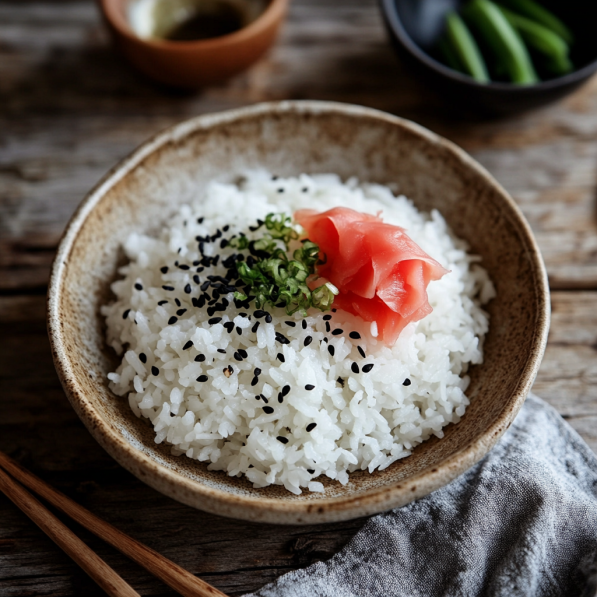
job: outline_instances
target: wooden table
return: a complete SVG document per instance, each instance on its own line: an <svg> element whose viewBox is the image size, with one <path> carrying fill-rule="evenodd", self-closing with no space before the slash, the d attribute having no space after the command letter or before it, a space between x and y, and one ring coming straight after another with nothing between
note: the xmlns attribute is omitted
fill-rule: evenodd
<svg viewBox="0 0 597 597"><path fill-rule="evenodd" d="M238 595L258 587L288 571L330 556L351 538L365 521L307 527L272 527L228 520L194 510L154 492L116 464L93 440L67 403L54 370L45 329L44 303L50 265L63 227L85 193L113 164L154 132L190 116L266 100L312 98L358 103L408 117L457 142L488 168L516 199L529 220L542 249L551 280L553 317L551 336L535 391L553 405L597 451L597 78L560 104L519 117L489 122L460 119L400 67L388 45L375 0L293 0L288 21L276 49L250 71L227 84L194 94L172 92L155 86L131 70L112 51L91 0L1 0L0 7L0 448L91 510L229 594ZM95 585L8 500L0 495L0 595L101 595ZM167 587L74 524L75 530L143 595L172 595Z"/></svg>

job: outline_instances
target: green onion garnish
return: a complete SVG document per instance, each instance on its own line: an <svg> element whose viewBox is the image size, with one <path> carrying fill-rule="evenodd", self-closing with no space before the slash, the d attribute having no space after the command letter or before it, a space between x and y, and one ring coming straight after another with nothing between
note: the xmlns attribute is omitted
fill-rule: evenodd
<svg viewBox="0 0 597 597"><path fill-rule="evenodd" d="M229 245L240 250L249 249L253 259L237 262L236 266L239 277L246 286L245 292L235 291L235 299L246 302L251 296L259 310L267 305L276 306L284 306L288 315L300 311L305 317L309 308L313 307L325 311L331 309L334 298L338 291L329 281L313 290L308 287L307 280L315 275L315 267L319 260L320 247L307 239L301 241L301 246L293 252L291 260L288 256L290 242L298 240L299 234L291 224L291 218L283 214L271 214L266 215L264 224L267 231L260 239L251 241L244 235L230 240Z"/></svg>

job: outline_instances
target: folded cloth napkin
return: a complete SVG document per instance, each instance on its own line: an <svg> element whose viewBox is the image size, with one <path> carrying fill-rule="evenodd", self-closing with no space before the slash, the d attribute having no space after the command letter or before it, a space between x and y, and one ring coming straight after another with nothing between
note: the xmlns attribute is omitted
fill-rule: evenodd
<svg viewBox="0 0 597 597"><path fill-rule="evenodd" d="M449 485L407 506L372 517L343 550L329 560L287 574L255 593L252 597L398 597L473 596L594 597L596 584L597 534L597 458L575 431L545 402L531 394L510 428L492 451L480 462Z"/></svg>

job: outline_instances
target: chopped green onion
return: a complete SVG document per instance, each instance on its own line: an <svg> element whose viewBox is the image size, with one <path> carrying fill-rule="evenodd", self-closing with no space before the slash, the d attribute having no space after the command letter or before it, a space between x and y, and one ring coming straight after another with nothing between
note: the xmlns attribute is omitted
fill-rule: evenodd
<svg viewBox="0 0 597 597"><path fill-rule="evenodd" d="M246 286L245 292L235 291L235 300L246 301L252 296L258 309L268 305L276 306L283 303L289 316L298 311L306 316L309 308L314 307L323 311L329 310L338 291L332 284L327 283L311 291L306 280L315 275L315 267L319 260L320 246L307 239L301 241L301 246L293 252L291 260L288 256L289 242L299 238L297 231L292 226L290 217L283 215L268 214L264 222L266 231L261 238L251 241L245 235L229 240L230 246L240 249L248 249L252 253L253 259L250 265L246 260L237 262L236 267L239 277Z"/></svg>
<svg viewBox="0 0 597 597"><path fill-rule="evenodd" d="M472 0L463 9L463 15L480 33L494 52L498 60L503 61L503 65L513 83L524 85L532 84L539 81L527 50L520 36L508 21L497 5L489 0Z"/></svg>
<svg viewBox="0 0 597 597"><path fill-rule="evenodd" d="M548 28L558 35L568 44L572 44L575 39L570 29L557 17L552 13L537 3L533 0L502 0L503 3L516 12Z"/></svg>
<svg viewBox="0 0 597 597"><path fill-rule="evenodd" d="M485 63L478 46L468 28L461 18L454 12L450 12L446 18L446 28L447 40L458 57L459 61L463 66L466 74L468 74L480 83L486 83L490 81Z"/></svg>

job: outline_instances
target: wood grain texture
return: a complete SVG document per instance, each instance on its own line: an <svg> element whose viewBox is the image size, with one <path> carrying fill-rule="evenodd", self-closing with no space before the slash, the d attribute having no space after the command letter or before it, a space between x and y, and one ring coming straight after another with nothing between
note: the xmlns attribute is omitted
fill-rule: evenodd
<svg viewBox="0 0 597 597"><path fill-rule="evenodd" d="M294 0L278 46L251 70L226 84L191 95L155 86L134 72L112 52L92 0L0 0L0 296L0 448L88 509L230 595L239 595L262 586L285 572L331 556L364 524L363 520L312 527L271 527L224 519L183 506L153 491L118 466L91 438L67 402L54 371L45 330L44 296L51 262L63 228L83 196L107 170L150 135L187 117L255 102L291 98L320 99L359 103L410 118L455 141L482 163L515 197L533 228L543 252L553 288L577 290L554 293L552 330L546 356L534 390L556 407L597 452L597 118L597 79L563 101L544 109L509 119L479 122L456 113L401 68L387 42L375 0ZM0 595L14 597L28 595L101 595L94 583L4 497L0 495ZM76 524L65 522L142 595L173 595L170 589Z"/></svg>

